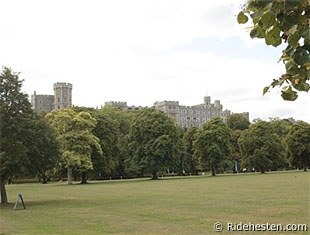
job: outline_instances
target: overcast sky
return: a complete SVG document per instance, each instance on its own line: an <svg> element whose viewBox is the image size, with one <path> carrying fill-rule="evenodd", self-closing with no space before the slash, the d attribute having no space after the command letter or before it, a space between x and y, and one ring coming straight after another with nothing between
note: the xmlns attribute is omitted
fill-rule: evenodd
<svg viewBox="0 0 310 235"><path fill-rule="evenodd" d="M263 40L254 40L249 37L249 29L236 23L236 16L245 0L220 0L214 1L196 0L28 0L0 0L0 65L9 67L21 73L20 77L24 79L24 91L30 95L35 91L39 94L53 94L53 82L69 82L73 84L73 105L99 107L107 101L127 101L128 105L152 106L155 101L168 100L179 101L181 105L191 105L203 103L203 96L209 95L213 101L218 98L225 108L237 112L250 111L250 119L259 118L266 119L270 117L293 118L310 122L310 103L309 94L300 94L298 100L294 102L283 101L280 96L280 89L275 89L263 97L262 93L263 87L269 85L272 80L284 72L284 65L278 62L283 47L275 48L265 45Z"/></svg>

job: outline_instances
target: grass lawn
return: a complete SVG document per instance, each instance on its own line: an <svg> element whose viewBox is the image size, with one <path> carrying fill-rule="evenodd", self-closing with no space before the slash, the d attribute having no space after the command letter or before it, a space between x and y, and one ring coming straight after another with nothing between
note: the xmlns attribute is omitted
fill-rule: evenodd
<svg viewBox="0 0 310 235"><path fill-rule="evenodd" d="M302 172L282 172L280 173L224 175L214 177L206 176L162 179L157 181L145 180L132 180L92 182L87 185L73 185L69 186L63 183L39 184L17 184L7 187L7 191L11 204L0 207L0 234L111 234L250 234L250 232L228 232L224 229L222 233L214 232L213 227L214 222L222 222L225 227L228 222L291 224L299 223L303 224L307 223L310 230L310 174ZM12 211L18 193L23 193L27 209ZM258 234L307 234L307 232L254 232Z"/></svg>

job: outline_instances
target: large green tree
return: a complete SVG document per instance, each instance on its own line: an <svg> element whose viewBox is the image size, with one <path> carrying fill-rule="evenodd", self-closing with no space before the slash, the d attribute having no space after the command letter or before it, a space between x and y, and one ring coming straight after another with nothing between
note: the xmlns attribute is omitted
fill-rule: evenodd
<svg viewBox="0 0 310 235"><path fill-rule="evenodd" d="M270 118L270 121L269 121L274 133L276 133L280 138L281 139L285 140L288 133L292 124L288 119L272 118Z"/></svg>
<svg viewBox="0 0 310 235"><path fill-rule="evenodd" d="M199 168L199 161L197 157L196 157L194 153L195 151L194 146L195 136L198 132L199 129L196 127L192 127L188 129L187 129L184 134L182 138L182 142L184 147L185 155L185 160L186 164L188 167L190 172L194 174L198 174Z"/></svg>
<svg viewBox="0 0 310 235"><path fill-rule="evenodd" d="M43 177L46 170L53 167L58 158L58 147L53 133L48 124L40 117L35 114L32 109L27 95L21 91L23 80L19 79L19 74L14 72L8 68L3 68L0 77L0 177L1 199L1 203L8 203L5 187L5 181L12 177L31 176L41 175Z"/></svg>
<svg viewBox="0 0 310 235"><path fill-rule="evenodd" d="M36 115L33 120L28 127L29 132L27 138L25 142L30 149L29 160L30 160L29 171L29 176L34 176L38 177L42 179L42 183L47 183L48 177L47 173L55 168L57 163L60 159L59 143L58 143L56 134L53 128L49 124L46 119L40 116Z"/></svg>
<svg viewBox="0 0 310 235"><path fill-rule="evenodd" d="M283 143L279 137L274 131L270 123L264 121L260 121L251 125L248 129L243 131L239 139L239 144L243 159L249 167L253 167L259 170L263 173L268 169L282 167L285 163L285 149Z"/></svg>
<svg viewBox="0 0 310 235"><path fill-rule="evenodd" d="M273 132L277 135L282 142L283 146L287 147L286 146L287 144L286 141L287 135L289 131L292 124L288 119L272 118L271 117L269 122ZM290 158L288 152L289 151L285 151L285 167L289 167L290 165Z"/></svg>
<svg viewBox="0 0 310 235"><path fill-rule="evenodd" d="M244 114L240 113L235 113L237 114L232 114L228 116L227 121L227 126L232 130L239 130L241 131L247 129L249 127L250 123Z"/></svg>
<svg viewBox="0 0 310 235"><path fill-rule="evenodd" d="M0 75L0 144L1 151L0 152L0 173L1 195L1 203L8 203L5 187L5 180L12 176L25 172L26 167L29 163L28 153L29 149L25 142L28 135L28 125L32 122L33 112L32 110L26 94L22 93L21 89L23 80L19 79L19 74L14 72L8 68L3 68L3 69Z"/></svg>
<svg viewBox="0 0 310 235"><path fill-rule="evenodd" d="M81 183L86 183L87 179L86 175L89 170L93 169L93 165L91 155L95 151L102 155L102 150L100 145L99 140L92 132L95 127L97 122L89 113L84 111L78 112L71 109L61 109L63 110L54 111L46 115L46 117L50 123L55 129L58 136L57 138L59 142L62 156L61 163L63 167L67 169L68 184L72 184L72 171L75 170L82 174L82 179Z"/></svg>
<svg viewBox="0 0 310 235"><path fill-rule="evenodd" d="M231 153L228 159L234 162L234 166L233 169L234 173L237 173L240 168L243 167L244 164L241 157L241 153L240 148L238 142L239 139L241 135L242 131L240 130L233 130L232 133L232 146Z"/></svg>
<svg viewBox="0 0 310 235"><path fill-rule="evenodd" d="M117 120L112 118L112 116L106 113L102 110L98 110L94 116L97 120L97 124L94 130L94 134L99 138L101 147L103 150L103 156L96 154L92 157L93 159L94 170L97 176L101 177L106 176L113 176L116 172L120 163L119 159L120 153L120 135L119 124Z"/></svg>
<svg viewBox="0 0 310 235"><path fill-rule="evenodd" d="M232 151L230 157L229 155L229 160L234 161L234 168L233 170L236 174L238 171L238 167L243 166L244 164L241 158L241 156L240 149L238 144L238 140L241 134L241 132L249 127L250 123L245 115L241 113L235 113L237 114L232 114L228 116L227 121L227 126L233 131L232 136Z"/></svg>
<svg viewBox="0 0 310 235"><path fill-rule="evenodd" d="M179 133L176 124L173 120L163 113L154 109L145 109L140 111L137 117L134 121L129 134L130 146L132 154L132 161L140 172L145 172L147 171L152 173L152 179L157 179L157 173L161 170L165 170L172 166L177 156L177 147L179 140Z"/></svg>
<svg viewBox="0 0 310 235"><path fill-rule="evenodd" d="M310 167L310 124L305 122L300 121L292 125L289 132L287 136L287 147L290 158L293 166L302 167L304 168L304 171L307 171L307 167Z"/></svg>
<svg viewBox="0 0 310 235"><path fill-rule="evenodd" d="M270 86L265 87L263 91L264 95L271 87L279 86L282 87L281 95L284 100L296 100L298 96L297 92L308 92L310 88L309 82L310 78L310 58L309 54L310 48L310 7L309 0L248 0L244 6L242 11L238 14L237 19L240 24L247 23L248 19L251 18L252 28L249 35L253 38L261 38L265 39L265 44L277 47L283 43L286 44L286 48L282 52L280 59L285 65L286 72L278 79L274 79Z"/></svg>
<svg viewBox="0 0 310 235"><path fill-rule="evenodd" d="M94 165L96 170L102 169L106 166L115 166L106 172L105 170L105 174L109 174L111 176L117 176L115 177L123 176L127 176L131 171L130 166L130 152L128 147L129 143L128 137L132 123L136 116L137 111L124 111L108 106L106 106L98 112L104 117L104 123L103 128L105 125L104 132L108 134L107 138L103 138L103 140L108 146L111 142L111 145L108 149L112 150L108 152L113 153L113 157L107 159L104 164L99 165L99 164ZM111 134L106 132L110 132L109 123L111 123ZM102 138L98 135L98 136L102 142ZM136 173L134 169L132 173ZM97 131L97 126L94 130ZM112 134L115 137L111 137ZM96 166L100 167L97 169ZM99 124L96 125L99 126Z"/></svg>
<svg viewBox="0 0 310 235"><path fill-rule="evenodd" d="M227 159L231 153L232 143L232 132L224 123L221 118L216 118L205 123L202 128L197 134L194 143L195 155L199 158L201 163L205 166L209 167L212 172L212 176L215 176L216 170L220 168Z"/></svg>

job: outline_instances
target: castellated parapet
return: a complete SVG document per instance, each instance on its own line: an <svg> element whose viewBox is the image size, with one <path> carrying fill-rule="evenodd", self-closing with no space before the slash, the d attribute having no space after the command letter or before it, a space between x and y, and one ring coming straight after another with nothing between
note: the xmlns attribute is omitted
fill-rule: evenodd
<svg viewBox="0 0 310 235"><path fill-rule="evenodd" d="M170 117L174 119L181 128L200 127L207 121L211 119L217 117L221 117L225 123L227 118L231 112L230 110L223 110L223 107L219 100L215 100L212 104L210 95L203 98L205 103L192 106L185 106L179 105L179 101L166 101L156 102L154 105L155 109L159 110L165 113Z"/></svg>
<svg viewBox="0 0 310 235"><path fill-rule="evenodd" d="M144 108L141 106L129 106L128 107L127 102L117 101L107 101L109 102L105 102L105 106L109 106L123 111L132 110L140 110Z"/></svg>
<svg viewBox="0 0 310 235"><path fill-rule="evenodd" d="M155 109L159 110L165 113L170 117L174 119L177 119L178 113L180 112L179 110L180 106L178 101L161 101L159 102L155 102L154 105Z"/></svg>
<svg viewBox="0 0 310 235"><path fill-rule="evenodd" d="M179 104L179 101L168 101L166 100L162 101L158 101L154 103L154 108L166 114L171 118L175 120L178 125L182 128L198 127L202 127L205 122L211 119L218 117L222 118L225 123L228 117L232 112L228 109L223 110L223 106L220 102L220 100L216 100L212 104L210 95L203 98L204 103L191 106L184 106ZM138 106L127 106L127 102L108 101L110 102L105 102L105 106L110 106L124 111L129 110L139 110L144 107ZM244 116L249 120L249 114L244 112Z"/></svg>
<svg viewBox="0 0 310 235"><path fill-rule="evenodd" d="M54 89L54 94L55 98L54 103L54 108L55 110L72 107L72 84L68 83L58 82L53 85Z"/></svg>
<svg viewBox="0 0 310 235"><path fill-rule="evenodd" d="M31 95L31 101L32 107L37 113L48 112L64 108L68 108L72 107L72 84L68 83L61 82L53 83L54 95L37 95L35 91L33 95Z"/></svg>
<svg viewBox="0 0 310 235"><path fill-rule="evenodd" d="M37 94L35 90L33 95L31 95L31 103L32 107L37 113L41 113L45 112L46 113L52 111L54 108L54 95L45 95Z"/></svg>
<svg viewBox="0 0 310 235"><path fill-rule="evenodd" d="M180 105L178 101L159 101L154 103L154 108L162 112L167 114L170 118L174 119L181 128L202 127L205 122L213 118L220 117L225 123L228 117L233 113L229 110L223 110L223 106L220 102L220 100L216 100L212 104L210 95L203 98L204 103L191 106ZM72 107L72 84L62 82L53 83L54 95L37 95L35 91L31 98L32 107L37 113L48 112L55 110ZM145 107L139 106L128 106L127 102L117 101L109 101L104 104L124 111L133 110L140 110ZM249 113L244 111L243 115L249 120Z"/></svg>
<svg viewBox="0 0 310 235"><path fill-rule="evenodd" d="M109 106L118 107L125 107L126 106L127 108L127 102L117 101L107 101L109 102L105 102L105 105Z"/></svg>

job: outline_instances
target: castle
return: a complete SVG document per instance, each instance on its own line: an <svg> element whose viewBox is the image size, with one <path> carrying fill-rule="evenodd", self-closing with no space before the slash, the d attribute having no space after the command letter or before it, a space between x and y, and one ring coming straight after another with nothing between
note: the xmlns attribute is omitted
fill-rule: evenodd
<svg viewBox="0 0 310 235"><path fill-rule="evenodd" d="M220 117L226 122L227 118L232 112L229 110L223 110L223 107L219 100L215 100L212 104L210 95L203 98L205 103L192 106L186 106L180 105L178 101L162 101L154 103L154 108L163 112L167 114L169 117L174 119L181 128L200 127L207 121L213 118ZM144 107L138 106L127 106L127 102L121 102L111 101L104 104L115 108L126 111L127 110L139 110ZM249 120L249 113L244 111L243 115Z"/></svg>
<svg viewBox="0 0 310 235"><path fill-rule="evenodd" d="M213 118L218 117L222 117L226 123L227 117L231 114L231 110L223 110L223 106L221 104L219 100L215 100L212 104L210 95L203 98L205 103L192 106L185 106L179 105L179 101L166 101L156 102L154 105L155 109L159 110L165 113L176 121L181 128L200 127L207 121Z"/></svg>
<svg viewBox="0 0 310 235"><path fill-rule="evenodd" d="M109 102L105 102L105 106L110 106L118 109L123 111L132 110L140 110L144 108L141 106L127 106L127 102L115 101L107 101Z"/></svg>
<svg viewBox="0 0 310 235"><path fill-rule="evenodd" d="M191 106L186 106L180 105L178 101L163 101L155 102L153 107L167 114L170 118L174 119L181 128L200 127L207 121L213 118L220 117L226 122L227 118L232 112L228 109L223 110L223 106L220 102L220 100L215 100L214 103L211 103L211 96L204 96L204 103ZM54 95L37 95L35 91L31 96L31 100L32 108L38 113L45 113L64 108L68 108L72 107L72 84L68 83L57 82L53 85L54 91ZM106 106L110 106L124 111L133 110L140 110L144 108L141 106L128 106L126 102L110 101L105 103ZM249 120L249 113L244 111L243 115Z"/></svg>
<svg viewBox="0 0 310 235"><path fill-rule="evenodd" d="M36 94L36 90L32 96L31 97L31 103L33 110L40 114L41 113L45 113L64 108L68 108L72 107L72 84L68 83L58 82L53 84L54 91L54 95L48 95Z"/></svg>

